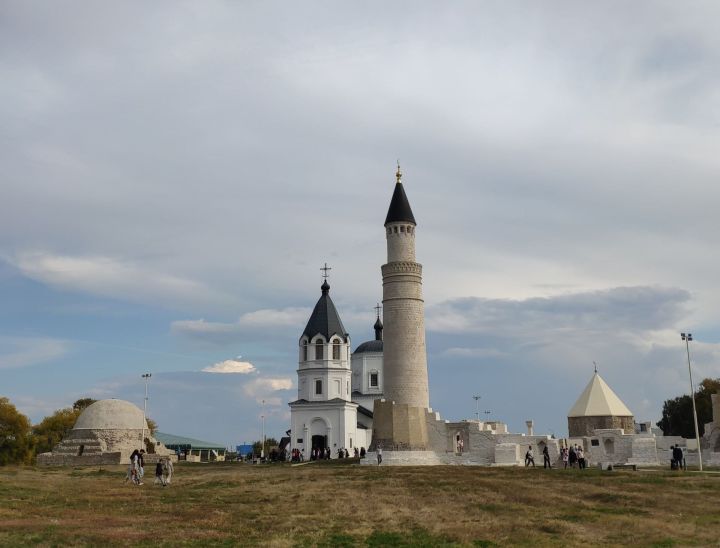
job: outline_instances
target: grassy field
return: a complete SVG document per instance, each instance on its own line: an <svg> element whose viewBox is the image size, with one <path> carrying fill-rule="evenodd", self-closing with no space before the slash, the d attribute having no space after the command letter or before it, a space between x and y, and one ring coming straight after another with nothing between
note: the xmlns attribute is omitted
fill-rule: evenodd
<svg viewBox="0 0 720 548"><path fill-rule="evenodd" d="M171 487L153 486L151 476L143 487L124 484L124 468L98 469L51 469L16 467L0 468L0 545L103 545L108 544L224 546L229 545L310 546L357 546L634 545L657 546L718 545L720 534L720 476L691 473L578 470L506 469L470 467L364 467L348 465L264 466L225 464L179 464Z"/></svg>

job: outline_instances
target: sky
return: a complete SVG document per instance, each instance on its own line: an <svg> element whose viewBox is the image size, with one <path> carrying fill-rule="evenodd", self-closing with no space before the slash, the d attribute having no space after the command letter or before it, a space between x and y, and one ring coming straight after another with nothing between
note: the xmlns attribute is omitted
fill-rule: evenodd
<svg viewBox="0 0 720 548"><path fill-rule="evenodd" d="M538 433L566 435L566 414L591 378L594 366L640 421L659 421L664 400L689 392L686 349L678 333L692 331L691 356L695 380L720 377L720 256L717 252L720 156L720 6L715 2L359 2L120 2L4 0L0 14L0 391L35 422L82 397L122 398L143 406L143 373L150 373L148 413L164 432L232 445L259 439L263 415L268 435L279 437L289 428L289 402L297 397L297 341L320 294L321 265L330 264L331 295L355 346L373 337L374 307L382 298L380 267L386 260L383 224L400 159L405 187L417 221L417 258L423 264L430 399L432 408L451 421L479 415L507 422L511 431L522 432L531 418Z"/></svg>

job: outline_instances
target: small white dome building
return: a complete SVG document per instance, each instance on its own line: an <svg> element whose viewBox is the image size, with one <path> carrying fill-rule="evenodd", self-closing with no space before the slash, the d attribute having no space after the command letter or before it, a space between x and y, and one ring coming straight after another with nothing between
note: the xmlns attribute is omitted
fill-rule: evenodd
<svg viewBox="0 0 720 548"><path fill-rule="evenodd" d="M116 399L99 400L87 407L78 418L72 430L137 430L138 442L144 428L147 433L149 429L142 410L128 401Z"/></svg>
<svg viewBox="0 0 720 548"><path fill-rule="evenodd" d="M152 437L142 410L128 401L116 399L107 399L98 401L90 405L80 414L73 428L68 434L51 452L38 455L37 460L38 465L73 465L119 464L128 462L130 454L135 450L144 448L147 452L146 463L155 461L155 456L167 456L173 454ZM143 432L146 441L143 445Z"/></svg>

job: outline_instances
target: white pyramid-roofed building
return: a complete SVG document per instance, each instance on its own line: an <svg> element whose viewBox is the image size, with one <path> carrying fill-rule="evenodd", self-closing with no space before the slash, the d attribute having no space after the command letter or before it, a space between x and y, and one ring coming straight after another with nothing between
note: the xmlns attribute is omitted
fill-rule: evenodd
<svg viewBox="0 0 720 548"><path fill-rule="evenodd" d="M627 433L634 433L634 415L596 371L592 378L568 413L568 428L570 437L591 436L596 429L622 429Z"/></svg>

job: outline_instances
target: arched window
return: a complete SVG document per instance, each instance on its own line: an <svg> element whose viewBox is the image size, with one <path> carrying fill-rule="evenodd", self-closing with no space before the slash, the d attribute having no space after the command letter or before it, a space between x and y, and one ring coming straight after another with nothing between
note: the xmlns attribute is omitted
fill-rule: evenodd
<svg viewBox="0 0 720 548"><path fill-rule="evenodd" d="M307 341L303 341L303 361L307 361L308 359L308 343Z"/></svg>
<svg viewBox="0 0 720 548"><path fill-rule="evenodd" d="M323 349L324 345L322 339L318 339L315 344L315 359L318 360L322 360L323 358Z"/></svg>
<svg viewBox="0 0 720 548"><path fill-rule="evenodd" d="M337 338L333 343L332 359L335 360L340 360L341 343Z"/></svg>

